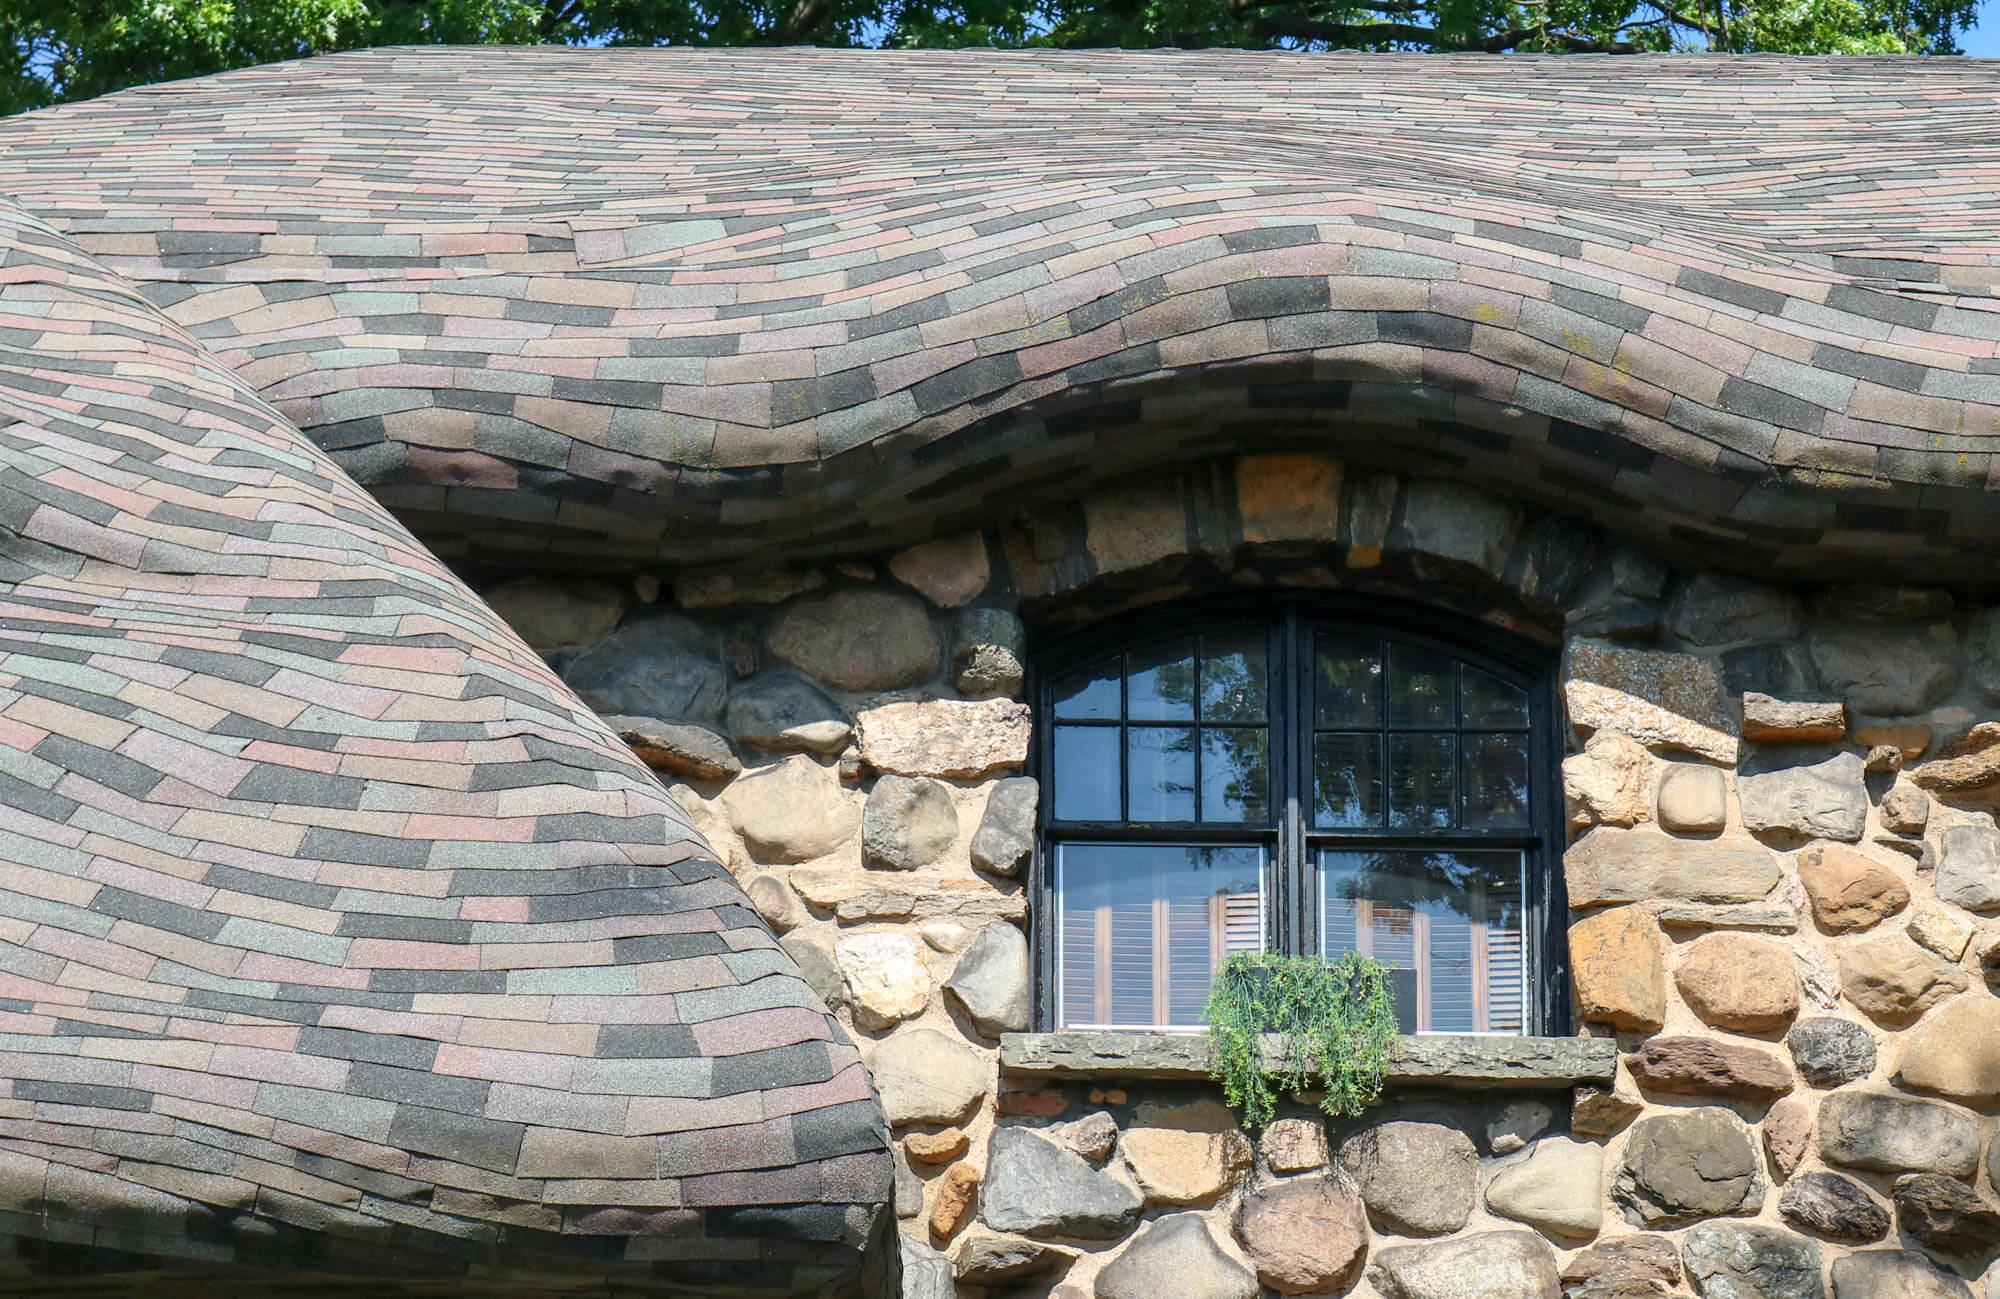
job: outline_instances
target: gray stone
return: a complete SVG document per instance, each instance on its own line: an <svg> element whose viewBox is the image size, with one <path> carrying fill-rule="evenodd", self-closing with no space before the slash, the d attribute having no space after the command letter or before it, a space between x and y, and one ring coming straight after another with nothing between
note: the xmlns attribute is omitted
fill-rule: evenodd
<svg viewBox="0 0 2000 1299"><path fill-rule="evenodd" d="M1986 1259L2000 1246L2000 1212L1964 1183L1942 1173L1926 1172L1902 1175L1895 1181L1893 1197L1901 1231L1940 1255Z"/></svg>
<svg viewBox="0 0 2000 1299"><path fill-rule="evenodd" d="M1793 1224L1833 1240L1851 1243L1866 1243L1881 1239L1889 1231L1890 1215L1863 1186L1849 1178L1830 1172L1808 1172L1796 1176L1788 1182L1778 1204L1781 1215Z"/></svg>
<svg viewBox="0 0 2000 1299"><path fill-rule="evenodd" d="M1667 625L1674 635L1689 644L1702 648L1749 642L1787 641L1796 638L1802 629L1802 605L1797 598L1774 588L1734 578L1703 573L1686 580L1675 593L1668 608Z"/></svg>
<svg viewBox="0 0 2000 1299"><path fill-rule="evenodd" d="M980 1219L995 1231L1096 1240L1116 1239L1124 1235L1139 1218L1144 1201L1136 1188L1092 1166L1073 1151L1027 1128L1001 1127L994 1130L989 1145L987 1172L981 1194Z"/></svg>
<svg viewBox="0 0 2000 1299"><path fill-rule="evenodd" d="M1575 1082L1612 1082L1618 1061L1617 1043L1610 1039L1516 1037L1493 1035L1431 1035L1399 1038L1388 1053L1386 1081L1469 1088L1566 1086ZM1001 1043L1000 1062L1010 1073L1091 1079L1114 1075L1123 1080L1179 1079L1213 1081L1212 1051L1205 1035L1066 1033L1012 1034ZM1263 1040L1267 1059L1282 1055L1281 1040L1274 1036Z"/></svg>
<svg viewBox="0 0 2000 1299"><path fill-rule="evenodd" d="M1024 625L1016 615L1004 609L988 608L964 609L959 615L956 645L962 650L968 646L990 645L1018 655L1025 646Z"/></svg>
<svg viewBox="0 0 2000 1299"><path fill-rule="evenodd" d="M1695 655L1620 648L1574 639L1567 644L1562 672L1565 710L1572 726L1582 733L1613 728L1650 747L1680 748L1722 762L1735 762L1740 748L1733 718L1723 704L1721 687L1712 663Z"/></svg>
<svg viewBox="0 0 2000 1299"><path fill-rule="evenodd" d="M1922 834L1927 827L1929 815L1929 797L1922 789L1909 785L1899 785L1882 796L1879 808L1884 826L1892 832L1909 835Z"/></svg>
<svg viewBox="0 0 2000 1299"><path fill-rule="evenodd" d="M949 1259L939 1251L899 1231L898 1235L902 1272L901 1299L957 1299L953 1268Z"/></svg>
<svg viewBox="0 0 2000 1299"><path fill-rule="evenodd" d="M1725 828L1727 819L1724 778L1720 769L1702 764L1680 762L1666 765L1660 777L1657 793L1657 813L1662 828L1678 833L1703 834L1719 833Z"/></svg>
<svg viewBox="0 0 2000 1299"><path fill-rule="evenodd" d="M1831 1088L1868 1076L1875 1069L1877 1054L1873 1038L1864 1027L1851 1021L1830 1017L1817 1017L1798 1021L1787 1033L1785 1039L1801 1077L1813 1086Z"/></svg>
<svg viewBox="0 0 2000 1299"><path fill-rule="evenodd" d="M1570 1126L1575 1134L1587 1136L1609 1136L1621 1130L1644 1110L1644 1103L1629 1079L1619 1078L1614 1086L1577 1086L1572 1091Z"/></svg>
<svg viewBox="0 0 2000 1299"><path fill-rule="evenodd" d="M778 671L761 674L737 689L730 698L724 713L726 726L739 745L770 752L802 752L832 756L845 748L853 736L852 726L838 705L814 684L792 672Z"/></svg>
<svg viewBox="0 0 2000 1299"><path fill-rule="evenodd" d="M1035 779L1028 777L1011 777L995 783L991 789L983 816L970 845L970 855L973 866L988 873L1009 877L1017 876L1033 853L1039 786Z"/></svg>
<svg viewBox="0 0 2000 1299"><path fill-rule="evenodd" d="M1957 1276L1939 1268L1918 1252L1896 1249L1857 1251L1833 1262L1831 1271L1834 1299L1973 1299L1972 1290Z"/></svg>
<svg viewBox="0 0 2000 1299"><path fill-rule="evenodd" d="M990 644L963 648L955 658L955 685L962 694L976 698L997 696L1018 697L1022 688L1025 670L1019 658L1011 651Z"/></svg>
<svg viewBox="0 0 2000 1299"><path fill-rule="evenodd" d="M1848 727L1847 707L1838 701L1818 702L1782 700L1757 691L1745 691L1742 697L1744 739L1765 743L1834 742L1845 737Z"/></svg>
<svg viewBox="0 0 2000 1299"><path fill-rule="evenodd" d="M1554 1118L1552 1107L1541 1101L1521 1100L1508 1103L1486 1127L1487 1146L1490 1152L1496 1155L1510 1154L1523 1148L1549 1128Z"/></svg>
<svg viewBox="0 0 2000 1299"><path fill-rule="evenodd" d="M899 1219L912 1219L922 1214L924 1206L924 1183L914 1172L904 1154L892 1145L894 1210Z"/></svg>
<svg viewBox="0 0 2000 1299"><path fill-rule="evenodd" d="M934 780L896 775L881 775L868 797L860 820L864 863L878 869L913 870L936 863L957 837L958 819L949 791Z"/></svg>
<svg viewBox="0 0 2000 1299"><path fill-rule="evenodd" d="M1538 1141L1527 1153L1497 1169L1486 1189L1486 1205L1493 1213L1528 1224L1557 1237L1586 1238L1596 1235L1601 1226L1602 1146L1551 1136Z"/></svg>
<svg viewBox="0 0 2000 1299"><path fill-rule="evenodd" d="M1843 753L1816 764L1738 777L1738 800L1745 827L1752 832L1858 842L1865 830L1868 801L1864 782L1865 766L1859 754Z"/></svg>
<svg viewBox="0 0 2000 1299"><path fill-rule="evenodd" d="M1682 1244L1686 1267L1697 1293L1705 1299L1825 1299L1820 1250L1816 1241L1778 1228L1738 1223L1704 1223L1689 1231Z"/></svg>
<svg viewBox="0 0 2000 1299"><path fill-rule="evenodd" d="M817 939L802 934L791 934L779 940L780 945L793 960L810 988L830 1010L837 1008L845 1002L845 988L832 952Z"/></svg>
<svg viewBox="0 0 2000 1299"><path fill-rule="evenodd" d="M1802 698L1822 693L1821 684L1807 647L1801 642L1790 642L1743 646L1720 653L1721 674L1724 685L1732 693L1757 690L1772 692L1780 696Z"/></svg>
<svg viewBox="0 0 2000 1299"><path fill-rule="evenodd" d="M1760 844L1748 841L1700 841L1679 839L1645 830L1600 826L1584 834L1563 856L1570 907L1579 909L1663 899L1717 903L1743 903L1761 900L1782 877L1776 857Z"/></svg>
<svg viewBox="0 0 2000 1299"><path fill-rule="evenodd" d="M487 603L531 648L544 652L588 645L611 633L631 601L622 590L607 583L592 581L561 581L540 577L526 577L501 584L483 593Z"/></svg>
<svg viewBox="0 0 2000 1299"><path fill-rule="evenodd" d="M1975 912L1989 913L2000 910L2000 829L1981 825L1963 825L1946 828L1938 839L1940 850L1934 888L1939 899Z"/></svg>
<svg viewBox="0 0 2000 1299"><path fill-rule="evenodd" d="M1877 717L1899 717L1920 714L1948 696L1959 682L1959 665L1955 645L1923 629L1895 625L1816 631L1809 642L1815 666L1830 689L1841 695L1855 711Z"/></svg>
<svg viewBox="0 0 2000 1299"><path fill-rule="evenodd" d="M678 722L711 723L720 715L726 695L726 677L712 636L690 620L674 615L657 615L628 623L605 640L575 656L563 671L564 680L599 714L638 716Z"/></svg>
<svg viewBox="0 0 2000 1299"><path fill-rule="evenodd" d="M1097 1276L1094 1285L1095 1299L1159 1299L1169 1295L1191 1299L1256 1299L1259 1284L1251 1272L1224 1253L1213 1238L1201 1213L1180 1213L1163 1217L1145 1226Z"/></svg>
<svg viewBox="0 0 2000 1299"><path fill-rule="evenodd" d="M1980 698L1987 704L2000 704L2000 607L1977 610L1965 618L1963 645L1971 671L1973 684Z"/></svg>
<svg viewBox="0 0 2000 1299"><path fill-rule="evenodd" d="M1547 1243L1533 1233L1521 1231L1493 1231L1430 1244L1394 1246L1380 1250L1367 1270L1367 1277L1385 1299L1560 1299L1560 1282L1555 1256Z"/></svg>
<svg viewBox="0 0 2000 1299"><path fill-rule="evenodd" d="M1722 905L1685 902L1663 902L1655 912L1655 918L1661 927L1670 930L1734 930L1793 933L1799 929L1799 915L1789 901L1767 900L1762 902Z"/></svg>
<svg viewBox="0 0 2000 1299"><path fill-rule="evenodd" d="M1367 1255L1368 1235L1365 1211L1353 1188L1337 1177L1317 1176L1274 1182L1255 1189L1241 1199L1233 1216L1233 1229L1261 1283L1285 1294L1309 1293L1344 1287L1353 1281Z"/></svg>
<svg viewBox="0 0 2000 1299"><path fill-rule="evenodd" d="M1469 1218L1478 1183L1478 1152L1465 1133L1442 1124L1410 1121L1392 1121L1372 1126L1350 1136L1341 1144L1340 1159L1366 1203L1370 1219L1385 1230L1414 1235L1442 1235L1461 1229Z"/></svg>
<svg viewBox="0 0 2000 1299"><path fill-rule="evenodd" d="M1420 478L1407 482L1404 497L1403 526L1406 531L1405 545L1410 550L1468 564L1498 578L1503 573L1521 522L1520 511L1501 499L1480 490L1440 479Z"/></svg>
<svg viewBox="0 0 2000 1299"><path fill-rule="evenodd" d="M1019 929L1007 922L995 922L984 927L966 948L945 987L980 1032L992 1037L1028 1029L1030 1016L1029 953L1027 941Z"/></svg>
<svg viewBox="0 0 2000 1299"><path fill-rule="evenodd" d="M1749 1128L1731 1111L1717 1107L1699 1107L1646 1117L1633 1126L1612 1184L1612 1195L1632 1224L1645 1227L1678 1226L1710 1217L1757 1212L1764 1190L1761 1157Z"/></svg>
<svg viewBox="0 0 2000 1299"><path fill-rule="evenodd" d="M1661 596L1671 575L1671 568L1668 563L1648 551L1627 545L1620 545L1610 553L1609 576L1613 589L1622 595L1637 599L1654 599Z"/></svg>
<svg viewBox="0 0 2000 1299"><path fill-rule="evenodd" d="M667 723L655 718L613 715L602 719L650 767L685 780L710 782L730 779L741 772L742 765L723 737L701 726Z"/></svg>
<svg viewBox="0 0 2000 1299"><path fill-rule="evenodd" d="M923 604L912 596L882 590L843 590L801 601L787 608L770 631L769 644L773 654L817 680L849 693L888 690L919 684L936 675L942 650Z"/></svg>
<svg viewBox="0 0 2000 1299"><path fill-rule="evenodd" d="M1968 1180L1976 1171L1980 1149L1980 1129L1977 1117L1970 1111L1953 1104L1883 1092L1843 1089L1826 1097L1818 1117L1819 1150L1827 1163L1879 1173L1938 1172Z"/></svg>
<svg viewBox="0 0 2000 1299"><path fill-rule="evenodd" d="M896 1126L917 1123L954 1124L969 1117L984 1098L990 1085L991 1067L985 1056L955 1038L925 1027L898 1032L878 1042L868 1054L869 1071L889 1122Z"/></svg>
<svg viewBox="0 0 2000 1299"><path fill-rule="evenodd" d="M1037 1281L1067 1270L1077 1257L1077 1251L1035 1241L974 1230L963 1237L955 1258L955 1271L959 1281L969 1286L982 1287Z"/></svg>

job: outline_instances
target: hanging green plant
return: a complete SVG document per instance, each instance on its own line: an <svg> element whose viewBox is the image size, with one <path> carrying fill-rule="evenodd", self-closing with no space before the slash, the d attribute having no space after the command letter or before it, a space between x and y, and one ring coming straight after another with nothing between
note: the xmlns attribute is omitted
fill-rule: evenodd
<svg viewBox="0 0 2000 1299"><path fill-rule="evenodd" d="M1206 1007L1215 1076L1221 1081L1228 1103L1242 1114L1246 1128L1261 1129L1273 1118L1278 1093L1325 1088L1321 1108L1334 1117L1352 1117L1378 1098L1397 1029L1386 965L1352 952L1330 961L1318 957L1239 952L1229 956L1217 970ZM1262 1042L1267 1034L1278 1038L1277 1060L1265 1059Z"/></svg>

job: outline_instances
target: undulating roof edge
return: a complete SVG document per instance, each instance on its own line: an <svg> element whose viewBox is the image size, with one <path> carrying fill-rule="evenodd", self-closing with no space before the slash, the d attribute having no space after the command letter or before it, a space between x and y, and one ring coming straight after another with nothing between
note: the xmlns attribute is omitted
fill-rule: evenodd
<svg viewBox="0 0 2000 1299"><path fill-rule="evenodd" d="M1324 446L1363 462L1465 479L1603 524L1681 558L1783 578L1824 568L1991 588L2000 405L1999 64L1898 59L1452 57L1143 52L480 49L368 50L136 91L0 121L0 188L132 281L452 561L520 568L826 557L955 527L1146 467L1247 446Z"/></svg>
<svg viewBox="0 0 2000 1299"><path fill-rule="evenodd" d="M621 1282L729 1294L881 1294L894 1272L886 1127L857 1052L664 788L499 619L278 413L110 271L40 221L0 202L0 945L0 1275L9 1293L294 1294L302 1280L364 1277L367 1294L538 1296Z"/></svg>

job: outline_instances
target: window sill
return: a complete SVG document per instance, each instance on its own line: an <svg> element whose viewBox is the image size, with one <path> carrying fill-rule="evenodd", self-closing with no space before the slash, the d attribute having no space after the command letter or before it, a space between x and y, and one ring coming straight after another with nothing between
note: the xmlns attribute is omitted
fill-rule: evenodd
<svg viewBox="0 0 2000 1299"><path fill-rule="evenodd" d="M1386 1081L1390 1084L1472 1088L1559 1088L1579 1084L1611 1084L1619 1055L1613 1039L1549 1038L1466 1035L1400 1036L1389 1056ZM1211 1078L1209 1040L1203 1035L1094 1033L1010 1033L1000 1038L1000 1067L1002 1074L1059 1079L1193 1080Z"/></svg>

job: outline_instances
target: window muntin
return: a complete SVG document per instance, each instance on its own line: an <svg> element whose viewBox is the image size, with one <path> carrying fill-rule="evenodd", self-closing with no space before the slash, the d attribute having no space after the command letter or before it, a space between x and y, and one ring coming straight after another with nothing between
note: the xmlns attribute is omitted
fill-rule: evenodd
<svg viewBox="0 0 2000 1299"><path fill-rule="evenodd" d="M1197 1029L1211 971L1228 952L1249 948L1328 953L1360 949L1390 964L1403 1031L1526 1033L1558 1023L1562 963L1543 917L1555 883L1542 863L1548 809L1547 668L1537 657L1482 649L1394 617L1325 615L1301 605L1270 607L1209 626L1190 619L1162 620L1045 677L1042 775L1047 782L1045 875L1051 895L1042 932L1048 1020L1054 1029ZM1248 853L1259 863L1256 888L1243 885Z"/></svg>

